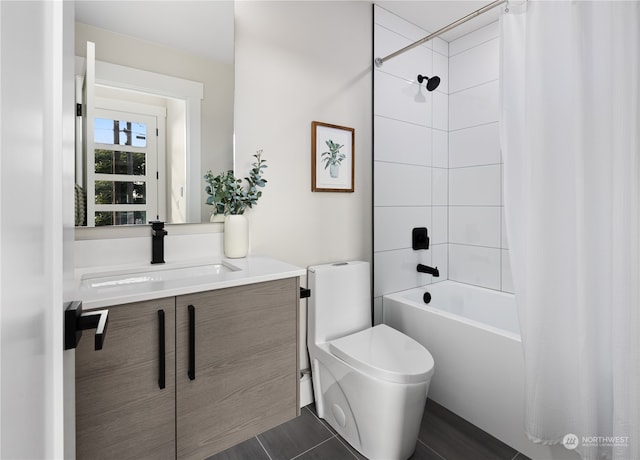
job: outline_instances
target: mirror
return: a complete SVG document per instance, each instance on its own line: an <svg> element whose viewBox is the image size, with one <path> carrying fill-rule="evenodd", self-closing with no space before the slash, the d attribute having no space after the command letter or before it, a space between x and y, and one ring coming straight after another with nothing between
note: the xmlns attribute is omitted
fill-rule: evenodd
<svg viewBox="0 0 640 460"><path fill-rule="evenodd" d="M76 26L76 74L82 74L88 41L95 43L95 154L89 156L81 153L81 142L76 148L76 195L87 201L84 213L94 217L78 220L88 226L143 224L158 218L169 223L187 223L208 222L213 208L206 204L204 175L209 169L216 173L233 168L234 44L234 6L232 0L200 1L147 1L76 0L75 4ZM82 88L82 81L76 76L76 86ZM80 120L76 131L83 132ZM192 122L200 114L200 124ZM152 174L157 184L147 180ZM78 89L76 99L82 99ZM153 138L157 131L157 143Z"/></svg>

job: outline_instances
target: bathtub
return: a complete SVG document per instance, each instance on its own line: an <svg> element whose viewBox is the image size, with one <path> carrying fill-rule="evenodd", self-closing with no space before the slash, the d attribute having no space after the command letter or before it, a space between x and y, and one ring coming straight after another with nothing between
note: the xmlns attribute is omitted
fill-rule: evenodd
<svg viewBox="0 0 640 460"><path fill-rule="evenodd" d="M429 393L430 398L507 444L533 459L575 459L577 455L561 446L547 446L531 443L524 432L524 364L514 295L451 281L443 281L421 288L385 295L382 302L383 322L415 339L429 350L435 360L435 372L432 378ZM427 290L433 297L428 305L423 302L423 295Z"/></svg>

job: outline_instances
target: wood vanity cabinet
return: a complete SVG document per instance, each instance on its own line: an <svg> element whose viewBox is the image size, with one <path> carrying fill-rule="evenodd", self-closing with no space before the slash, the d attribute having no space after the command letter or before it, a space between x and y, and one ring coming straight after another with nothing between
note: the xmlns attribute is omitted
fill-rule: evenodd
<svg viewBox="0 0 640 460"><path fill-rule="evenodd" d="M76 349L76 458L81 459L175 459L175 298L165 298L156 300L109 307L109 321L103 349L96 352L91 331L85 331ZM160 355L162 330L164 333L164 356ZM161 371L164 359L164 376Z"/></svg>
<svg viewBox="0 0 640 460"><path fill-rule="evenodd" d="M283 279L118 306L109 308L109 321L103 350L96 351L88 331L76 350L76 442L78 459L203 459L299 415L298 313L299 297L299 278ZM158 310L164 311L165 351L165 382L161 390L160 320Z"/></svg>
<svg viewBox="0 0 640 460"><path fill-rule="evenodd" d="M177 398L176 405L177 458L182 459L203 459L293 418L299 414L299 397L298 393L299 371L297 346L299 289L297 277L182 296L176 298L177 344L176 370ZM196 347L190 351L190 339Z"/></svg>

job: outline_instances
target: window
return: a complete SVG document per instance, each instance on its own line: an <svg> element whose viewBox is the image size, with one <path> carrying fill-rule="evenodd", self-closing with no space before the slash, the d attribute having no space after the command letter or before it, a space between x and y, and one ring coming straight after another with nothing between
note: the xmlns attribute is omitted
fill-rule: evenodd
<svg viewBox="0 0 640 460"><path fill-rule="evenodd" d="M159 218L158 202L159 158L157 135L157 121L155 116L96 107L94 122L94 144L87 158L87 178L88 190L87 208L88 225L98 226L111 225L143 224ZM119 101L112 101L117 105Z"/></svg>

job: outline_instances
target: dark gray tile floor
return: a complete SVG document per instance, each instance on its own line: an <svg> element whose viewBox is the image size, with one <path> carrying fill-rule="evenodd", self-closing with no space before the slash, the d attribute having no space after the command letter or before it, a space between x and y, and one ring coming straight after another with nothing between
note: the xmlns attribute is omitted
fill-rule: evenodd
<svg viewBox="0 0 640 460"><path fill-rule="evenodd" d="M349 460L365 459L315 414L315 406L312 404L302 409L300 416L294 419L209 458L209 460ZM431 400L428 400L422 422L416 450L410 460L529 460L526 456L520 453Z"/></svg>

